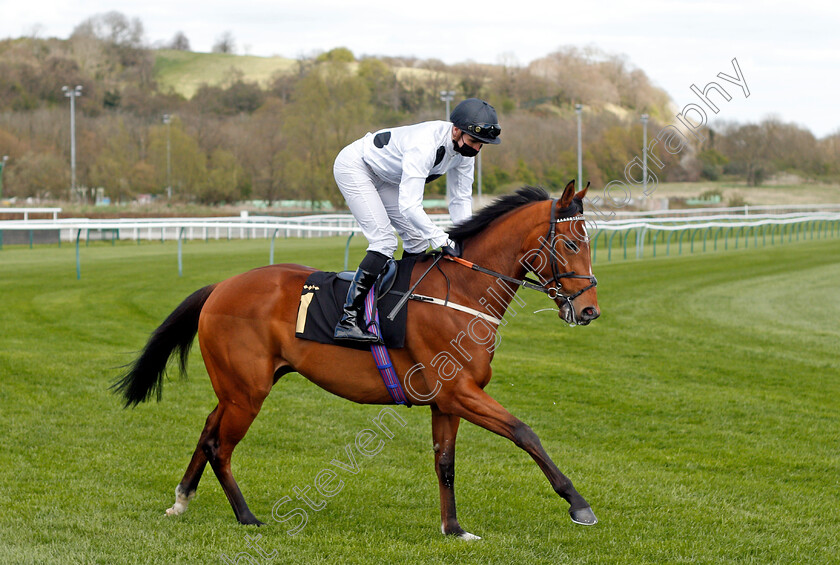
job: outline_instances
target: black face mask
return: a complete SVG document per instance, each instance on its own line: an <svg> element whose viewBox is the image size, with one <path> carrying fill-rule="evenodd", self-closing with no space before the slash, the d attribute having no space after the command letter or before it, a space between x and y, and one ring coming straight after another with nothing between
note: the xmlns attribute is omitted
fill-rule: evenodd
<svg viewBox="0 0 840 565"><path fill-rule="evenodd" d="M453 142L454 150L457 153L465 157L474 157L478 154L478 150L464 143L459 146L457 142ZM463 139L460 140L463 142Z"/></svg>

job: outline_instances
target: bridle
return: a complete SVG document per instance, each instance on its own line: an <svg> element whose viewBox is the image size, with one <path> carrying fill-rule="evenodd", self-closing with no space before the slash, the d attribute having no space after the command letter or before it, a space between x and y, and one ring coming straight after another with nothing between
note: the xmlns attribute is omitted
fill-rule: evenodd
<svg viewBox="0 0 840 565"><path fill-rule="evenodd" d="M582 207L579 201L574 201L566 208L555 212L556 204L558 199L551 199L549 227L548 233L534 257L540 256L547 244L550 248L548 253L552 277L544 283L537 280L530 279L527 275L521 279L514 278L485 268L458 257L446 255L446 258L476 271L493 276L510 283L544 293L552 300L563 299L569 307L573 318L573 323L577 323L572 301L584 293L597 285L597 279L591 275L580 275L573 271L563 272L559 269L557 253L555 246L556 228L556 223L583 220ZM562 279L588 279L591 284L571 295L563 294L562 289ZM542 278L532 260L528 261L528 271L537 277Z"/></svg>
<svg viewBox="0 0 840 565"><path fill-rule="evenodd" d="M573 271L561 272L559 268L555 243L556 224L562 222L569 222L577 220L584 220L581 204L577 201L573 201L570 206L558 212L555 219L555 205L558 199L553 199L551 203L548 237L544 238L535 257L541 254L546 245L551 247L548 253L552 274L552 278L543 285L541 290L553 300L559 297L565 298L571 307L571 301L598 284L595 277L590 275L578 275ZM562 287L561 278L589 279L590 284L572 295L565 295L559 291ZM540 277L532 261L528 261L531 272ZM552 282L554 286L548 287Z"/></svg>

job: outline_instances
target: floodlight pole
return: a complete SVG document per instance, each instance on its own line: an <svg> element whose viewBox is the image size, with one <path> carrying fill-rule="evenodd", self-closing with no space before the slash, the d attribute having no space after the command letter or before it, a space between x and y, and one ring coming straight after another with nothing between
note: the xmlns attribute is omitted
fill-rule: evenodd
<svg viewBox="0 0 840 565"><path fill-rule="evenodd" d="M455 91L451 90L446 91L440 91L440 100L445 102L445 113L444 120L448 122L450 115L450 102L454 99Z"/></svg>
<svg viewBox="0 0 840 565"><path fill-rule="evenodd" d="M642 114L640 118L643 125L643 194L647 197L647 177L648 179L647 170L647 126L649 118L649 115L645 113L646 114Z"/></svg>
<svg viewBox="0 0 840 565"><path fill-rule="evenodd" d="M3 186L2 181L3 171L5 168L6 163L8 159L8 155L4 155L0 161L0 199L2 199Z"/></svg>
<svg viewBox="0 0 840 565"><path fill-rule="evenodd" d="M445 102L445 112L444 121L449 121L450 117L450 102L454 99L455 91L451 90L447 90L443 91L440 91L440 100ZM446 200L448 205L450 198L449 190L447 181L446 194Z"/></svg>
<svg viewBox="0 0 840 565"><path fill-rule="evenodd" d="M163 114L163 122L167 127L167 198L171 200L172 196L171 167L171 133L170 128L171 118L171 114Z"/></svg>
<svg viewBox="0 0 840 565"><path fill-rule="evenodd" d="M81 96L82 86L78 85L72 89L67 86L63 86L62 89L66 97L70 98L70 103L71 119L70 123L71 127L71 199L76 187L76 153L75 130L75 99L79 96Z"/></svg>
<svg viewBox="0 0 840 565"><path fill-rule="evenodd" d="M575 104L575 111L577 115L577 155L578 177L577 185L579 189L582 185L582 126L581 122L582 108L582 104Z"/></svg>

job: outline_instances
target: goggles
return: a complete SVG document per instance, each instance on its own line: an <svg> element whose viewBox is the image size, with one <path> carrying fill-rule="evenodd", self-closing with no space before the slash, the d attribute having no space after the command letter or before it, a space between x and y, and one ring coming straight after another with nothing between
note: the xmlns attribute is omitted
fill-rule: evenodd
<svg viewBox="0 0 840 565"><path fill-rule="evenodd" d="M466 131L475 135L492 139L497 138L501 132L501 127L497 124L471 124L466 127Z"/></svg>

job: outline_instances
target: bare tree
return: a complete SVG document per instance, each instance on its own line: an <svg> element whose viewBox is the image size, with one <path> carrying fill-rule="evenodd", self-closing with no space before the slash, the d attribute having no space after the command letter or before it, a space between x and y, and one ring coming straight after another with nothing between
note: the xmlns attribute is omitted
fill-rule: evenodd
<svg viewBox="0 0 840 565"><path fill-rule="evenodd" d="M234 54L236 45L234 37L231 31L228 30L222 33L216 40L212 48L212 52L218 53Z"/></svg>
<svg viewBox="0 0 840 565"><path fill-rule="evenodd" d="M142 48L144 41L144 27L141 21L137 18L130 19L122 13L115 11L93 16L84 21L75 28L70 37L92 37L121 47Z"/></svg>
<svg viewBox="0 0 840 565"><path fill-rule="evenodd" d="M168 46L169 49L183 51L190 51L190 43L187 37L182 31L178 31L170 42Z"/></svg>

